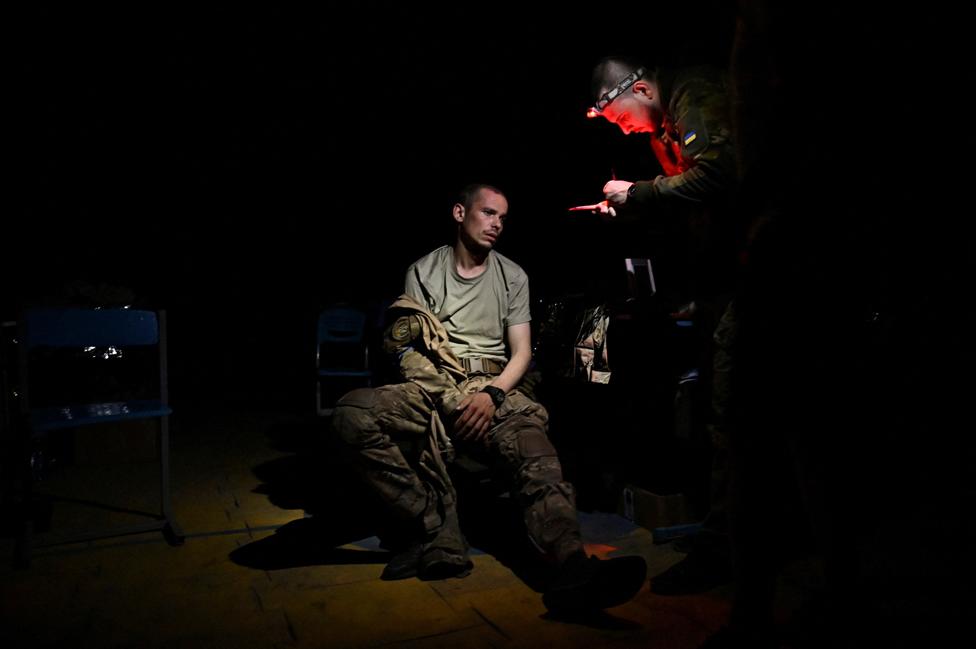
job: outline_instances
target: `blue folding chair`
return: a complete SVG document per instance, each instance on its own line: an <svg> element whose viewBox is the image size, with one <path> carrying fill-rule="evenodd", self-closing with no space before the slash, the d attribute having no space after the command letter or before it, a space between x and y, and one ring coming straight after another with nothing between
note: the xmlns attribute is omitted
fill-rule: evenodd
<svg viewBox="0 0 976 649"><path fill-rule="evenodd" d="M333 409L323 398L322 390L324 381L331 381L344 387L368 386L372 385L372 373L369 367L369 353L365 330L366 318L365 312L355 308L344 306L332 306L321 311L318 321L316 348L316 366L317 374L316 397L316 407L319 415L330 415Z"/></svg>
<svg viewBox="0 0 976 649"><path fill-rule="evenodd" d="M183 543L183 533L174 518L170 500L169 415L173 412L168 403L167 362L165 312L123 309L67 309L36 309L25 312L19 321L20 355L20 402L24 436L23 485L28 512L32 501L31 449L35 441L53 431L126 420L155 419L159 420L158 449L160 468L160 514L151 521L129 526L90 531L79 535L59 539L56 543L69 543L114 536L160 530L172 546ZM59 366L48 358L59 350L77 351L103 349L105 354L121 354L127 349L156 347L159 356L151 365L158 365L158 390L154 369L149 371L148 390L142 382L139 387L148 393L135 399L77 403L77 397L83 393L90 397L94 387L75 378L77 386L56 396L54 404L49 395L32 399L36 391ZM26 515L15 560L20 565L28 565L33 542L33 515ZM121 385L116 381L108 388L118 398L118 391L132 392L130 385ZM93 370L97 364L81 363L91 370L93 384L106 379Z"/></svg>

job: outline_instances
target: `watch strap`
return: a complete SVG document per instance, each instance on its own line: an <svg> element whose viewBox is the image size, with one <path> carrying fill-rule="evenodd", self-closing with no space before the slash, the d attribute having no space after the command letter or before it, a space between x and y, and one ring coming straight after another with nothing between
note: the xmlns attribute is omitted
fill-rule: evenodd
<svg viewBox="0 0 976 649"><path fill-rule="evenodd" d="M489 385L485 385L481 390L489 395L493 402L496 408L500 407L505 400L506 396L505 391L495 386Z"/></svg>

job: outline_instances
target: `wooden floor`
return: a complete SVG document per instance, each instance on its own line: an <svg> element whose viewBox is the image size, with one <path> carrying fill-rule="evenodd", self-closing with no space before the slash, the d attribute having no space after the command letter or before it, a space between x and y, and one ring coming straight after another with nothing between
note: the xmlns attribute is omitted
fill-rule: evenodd
<svg viewBox="0 0 976 649"><path fill-rule="evenodd" d="M389 555L378 547L377 539L346 528L342 539L327 528L341 518L342 492L325 493L309 499L308 468L317 466L312 452L319 424L279 415L234 413L174 419L173 460L174 508L187 537L183 546L170 547L158 533L36 548L29 570L13 570L6 559L0 569L1 647L17 647L547 647L694 648L727 622L732 589L724 586L699 596L663 597L650 593L647 583L633 601L586 620L555 620L545 612L538 588L509 557L483 552L475 545L473 573L464 579L383 581L378 579ZM62 496L54 502L50 532L38 535L39 543L57 541L56 533L120 518L78 503L100 500L138 510L152 510L155 501L153 464L102 463L78 454L70 467L53 470L37 488ZM580 512L588 552L605 557L634 553L645 557L652 577L683 557L669 544L655 546L650 533L611 512ZM822 582L819 564L815 559L798 563L782 580L778 614L788 618ZM12 540L0 540L5 558L12 555Z"/></svg>

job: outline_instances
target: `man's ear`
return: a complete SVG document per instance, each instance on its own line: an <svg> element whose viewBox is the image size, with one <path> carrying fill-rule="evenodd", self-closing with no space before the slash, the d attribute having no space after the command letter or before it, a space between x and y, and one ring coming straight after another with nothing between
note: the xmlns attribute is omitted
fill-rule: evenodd
<svg viewBox="0 0 976 649"><path fill-rule="evenodd" d="M456 222L461 223L463 222L465 213L465 209L463 205L459 203L456 203L453 208L453 215Z"/></svg>
<svg viewBox="0 0 976 649"><path fill-rule="evenodd" d="M653 89L647 81L639 80L632 86L633 93L642 95L648 99L653 99Z"/></svg>

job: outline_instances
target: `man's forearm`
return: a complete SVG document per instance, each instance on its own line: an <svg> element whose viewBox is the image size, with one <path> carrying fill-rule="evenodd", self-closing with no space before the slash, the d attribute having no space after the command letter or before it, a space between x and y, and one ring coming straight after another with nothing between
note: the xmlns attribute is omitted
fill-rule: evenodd
<svg viewBox="0 0 976 649"><path fill-rule="evenodd" d="M518 385L531 363L532 358L531 349L514 353L501 374L492 381L491 384L508 392Z"/></svg>

